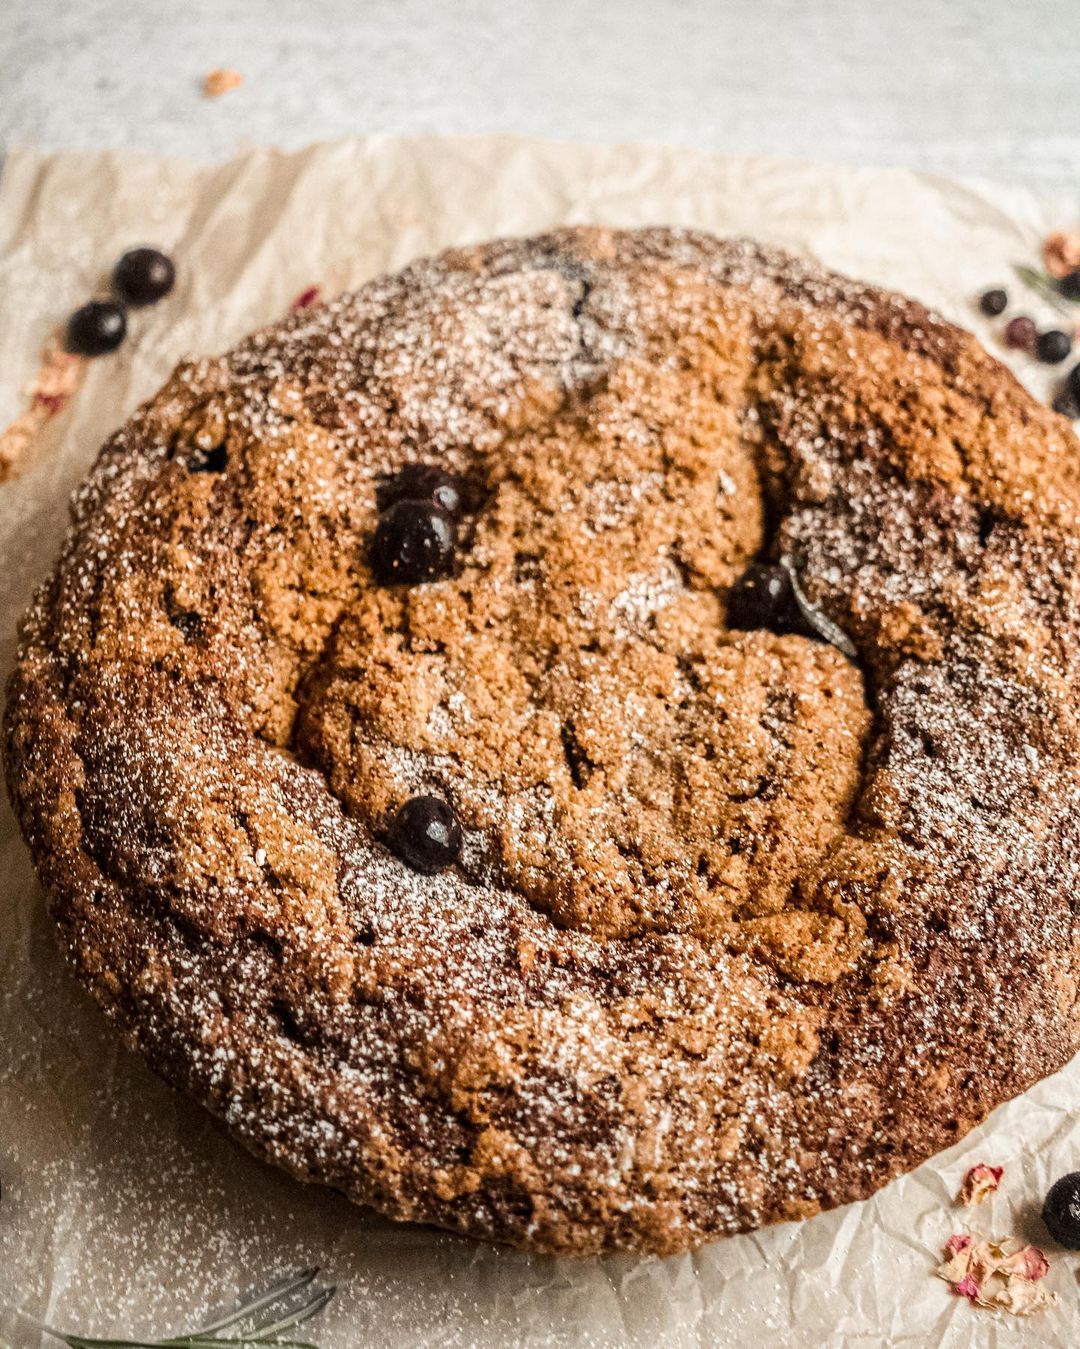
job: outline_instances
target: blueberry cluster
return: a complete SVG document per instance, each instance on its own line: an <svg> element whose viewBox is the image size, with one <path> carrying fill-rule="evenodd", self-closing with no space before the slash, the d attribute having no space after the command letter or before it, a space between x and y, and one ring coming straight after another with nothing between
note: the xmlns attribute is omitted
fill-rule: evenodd
<svg viewBox="0 0 1080 1349"><path fill-rule="evenodd" d="M437 466L411 462L380 486L376 500L380 515L371 547L370 563L377 582L384 585L416 585L448 574L453 565L457 539L457 522L463 505L460 482ZM440 797L425 795L406 800L394 817L387 832L390 845L406 864L422 874L434 874L455 862L462 846L462 831L452 805Z"/></svg>
<svg viewBox="0 0 1080 1349"><path fill-rule="evenodd" d="M138 248L126 252L115 266L112 277L114 299L90 301L72 314L67 324L67 347L73 353L89 357L110 353L118 348L127 333L127 308L155 303L169 293L175 283L175 265L166 255L153 248Z"/></svg>
<svg viewBox="0 0 1080 1349"><path fill-rule="evenodd" d="M1073 340L1071 334L1059 329L1050 329L1040 332L1033 319L1025 315L1017 315L1008 322L1004 330L1004 341L1007 346L1031 354L1046 364L1058 364L1067 359L1072 347ZM995 288L983 293L979 301L980 311L989 317L999 317L1008 306L1009 298L1005 289Z"/></svg>
<svg viewBox="0 0 1080 1349"><path fill-rule="evenodd" d="M1006 346L1026 353L1047 364L1057 365L1067 360L1073 348L1074 337L1072 333L1061 329L1050 329L1040 332L1034 320L1026 315L1016 315L1004 327L1003 339ZM1076 365L1068 374L1052 402L1054 410L1072 419L1080 419L1080 365ZM1009 303L1008 293L1003 288L994 288L984 292L979 299L979 308L987 317L997 317L1004 313ZM1064 299L1074 301L1080 300L1080 268L1055 281L1045 283Z"/></svg>

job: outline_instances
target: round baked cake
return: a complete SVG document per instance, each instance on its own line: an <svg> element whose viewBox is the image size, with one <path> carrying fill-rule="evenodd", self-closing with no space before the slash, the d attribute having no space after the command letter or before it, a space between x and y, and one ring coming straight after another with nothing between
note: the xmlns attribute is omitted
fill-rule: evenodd
<svg viewBox="0 0 1080 1349"><path fill-rule="evenodd" d="M25 621L6 714L6 763L13 800L73 967L132 1046L261 1155L390 1215L543 1251L584 1254L617 1248L663 1253L861 1198L961 1136L995 1106L1064 1064L1078 1047L1080 447L1064 419L1040 407L971 337L911 302L759 245L677 230L578 230L448 252L257 333L224 357L186 363L104 448L76 499L64 554ZM800 626L771 601L786 580L808 621Z"/></svg>

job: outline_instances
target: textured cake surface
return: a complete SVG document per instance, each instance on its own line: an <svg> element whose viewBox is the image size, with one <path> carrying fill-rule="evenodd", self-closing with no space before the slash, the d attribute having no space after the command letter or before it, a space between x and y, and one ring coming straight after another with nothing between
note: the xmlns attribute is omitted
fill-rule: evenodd
<svg viewBox="0 0 1080 1349"><path fill-rule="evenodd" d="M911 302L751 243L661 230L577 230L446 253L256 334L224 357L189 363L106 444L76 499L64 553L25 621L4 724L8 786L76 973L157 1072L201 1101L258 1153L392 1215L549 1252L674 1251L862 1197L962 1135L996 1105L1065 1063L1080 1045L1078 988L1080 447L1064 419L1038 406L972 338ZM445 466L465 483L466 507L453 574L418 586L377 585L369 564L380 484L416 460ZM858 658L806 637L727 628L725 595L752 559L791 558L805 592L854 642ZM460 864L434 877L411 872L384 844L395 808L423 792L451 800L466 834Z"/></svg>

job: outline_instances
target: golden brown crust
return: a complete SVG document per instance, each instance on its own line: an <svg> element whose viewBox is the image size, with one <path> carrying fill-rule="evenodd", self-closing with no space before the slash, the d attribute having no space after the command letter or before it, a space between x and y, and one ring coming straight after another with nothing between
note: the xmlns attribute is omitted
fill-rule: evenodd
<svg viewBox="0 0 1080 1349"><path fill-rule="evenodd" d="M108 443L77 499L65 553L26 621L5 723L8 785L79 977L157 1070L209 1106L254 1150L388 1213L537 1249L577 1253L619 1248L663 1252L862 1197L959 1136L997 1104L1063 1064L1077 1048L1075 882L1079 865L1076 714L1080 457L1074 435L965 335L908 300L844 280L773 250L677 231L571 231L444 254L252 337L226 357L189 364ZM415 458L444 464L467 481L468 518L454 575L410 590L377 588L366 563L380 478ZM747 561L764 550L794 558L805 590L856 642L858 662L802 637L728 631L722 598ZM461 866L434 878L411 873L381 845L391 810L423 789L450 796L467 832Z"/></svg>

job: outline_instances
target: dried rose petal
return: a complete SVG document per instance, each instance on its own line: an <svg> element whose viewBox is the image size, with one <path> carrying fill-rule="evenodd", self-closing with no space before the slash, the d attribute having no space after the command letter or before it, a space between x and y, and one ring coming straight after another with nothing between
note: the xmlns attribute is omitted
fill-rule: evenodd
<svg viewBox="0 0 1080 1349"><path fill-rule="evenodd" d="M1080 232L1075 231L1067 232L1058 231L1049 235L1043 244L1043 258L1046 271L1057 280L1080 268Z"/></svg>
<svg viewBox="0 0 1080 1349"><path fill-rule="evenodd" d="M18 465L25 457L36 431L36 427L29 414L25 414L0 432L0 481L5 480L12 475Z"/></svg>
<svg viewBox="0 0 1080 1349"><path fill-rule="evenodd" d="M85 358L65 351L60 335L52 335L41 353L39 368L24 390L29 403L25 411L0 433L0 481L7 479L18 469L34 439L48 421L61 411L79 387L87 363Z"/></svg>
<svg viewBox="0 0 1080 1349"><path fill-rule="evenodd" d="M291 309L296 310L307 308L317 303L320 297L320 286L313 285L308 287L297 295L291 303Z"/></svg>
<svg viewBox="0 0 1080 1349"><path fill-rule="evenodd" d="M954 1238L944 1247L948 1257L944 1263L938 1267L936 1273L940 1277L954 1286L969 1274L972 1262L971 1245L970 1241L966 1244L954 1244Z"/></svg>
<svg viewBox="0 0 1080 1349"><path fill-rule="evenodd" d="M1041 1250L1012 1237L998 1239L976 1238L957 1233L946 1242L945 1251L948 1258L936 1271L938 1276L949 1283L954 1293L965 1297L976 1306L1005 1310L1015 1315L1031 1315L1057 1301L1057 1296L1040 1282L1049 1271L1049 1263Z"/></svg>
<svg viewBox="0 0 1080 1349"><path fill-rule="evenodd" d="M1049 1272L1049 1261L1040 1249L1031 1245L1027 1245L1007 1258L1003 1267L1018 1277L1033 1281L1043 1278Z"/></svg>
<svg viewBox="0 0 1080 1349"><path fill-rule="evenodd" d="M982 1203L989 1194L998 1189L1003 1173L1003 1168L990 1166L986 1164L975 1164L966 1174L956 1201L965 1206L972 1206Z"/></svg>
<svg viewBox="0 0 1080 1349"><path fill-rule="evenodd" d="M244 79L242 73L234 69L226 68L216 68L206 74L203 84L203 92L205 97L216 98L241 85Z"/></svg>
<svg viewBox="0 0 1080 1349"><path fill-rule="evenodd" d="M1033 1246L1028 1246L1025 1251L1025 1276L1030 1280L1036 1280L1045 1276L1049 1271L1049 1262L1046 1256L1040 1249Z"/></svg>
<svg viewBox="0 0 1080 1349"><path fill-rule="evenodd" d="M1057 1301L1057 1295L1049 1291L1043 1284L1014 1276L998 1283L989 1297L983 1292L980 1297L980 1304L1002 1309L1014 1315L1025 1316L1043 1310Z"/></svg>

